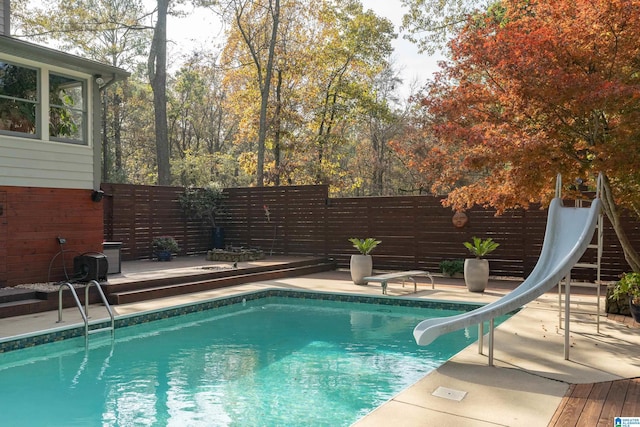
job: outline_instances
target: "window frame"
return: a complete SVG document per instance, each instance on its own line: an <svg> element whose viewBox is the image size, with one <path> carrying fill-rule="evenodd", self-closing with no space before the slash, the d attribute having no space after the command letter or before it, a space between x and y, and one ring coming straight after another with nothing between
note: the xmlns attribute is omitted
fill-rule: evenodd
<svg viewBox="0 0 640 427"><path fill-rule="evenodd" d="M4 129L0 129L0 135L7 135L31 139L42 139L42 135L40 123L40 119L42 112L42 69L35 66L31 66L17 61L9 60L11 59L0 58L0 63L2 63L31 70L36 72L36 87L35 89L36 97L35 101L29 99L0 94L0 99L6 99L35 105L35 115L34 119L35 133L29 133Z"/></svg>
<svg viewBox="0 0 640 427"><path fill-rule="evenodd" d="M81 126L80 139L76 139L67 137L54 136L49 128L48 131L49 139L52 141L68 143L79 145L88 145L88 131L87 127L88 121L88 106L89 102L88 97L88 87L87 80L79 77L51 70L48 70L47 75L48 79L48 94L47 99L48 103L47 107L48 113L48 122L51 127L51 114L54 108L57 109L67 109L72 112L79 112L81 116ZM51 84L52 76L60 77L76 81L80 84L82 103L82 108L79 109L67 106L63 104L53 104L50 97L52 94Z"/></svg>
<svg viewBox="0 0 640 427"><path fill-rule="evenodd" d="M0 130L0 137L12 137L45 142L51 142L89 147L92 147L92 111L93 107L91 95L92 91L91 75L70 70L52 63L45 63L5 54L0 54L0 62L37 71L37 95L35 127L35 134L6 130ZM51 75L58 76L74 80L80 83L82 100L82 109L72 109L72 113L80 113L82 118L80 139L52 136L49 128L51 109L66 106L50 103L50 89L49 84ZM6 99L12 99L12 97L0 96ZM20 101L30 101L20 98L16 99Z"/></svg>

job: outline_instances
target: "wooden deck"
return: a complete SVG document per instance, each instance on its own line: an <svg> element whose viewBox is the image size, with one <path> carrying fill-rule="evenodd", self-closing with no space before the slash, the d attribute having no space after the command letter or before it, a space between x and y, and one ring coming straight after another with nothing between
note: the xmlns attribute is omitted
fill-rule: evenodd
<svg viewBox="0 0 640 427"><path fill-rule="evenodd" d="M640 378L632 378L606 382L587 384L571 384L567 392L549 424L549 427L614 427L614 417L640 417ZM609 319L626 325L632 329L640 329L640 324L634 321L632 317L612 314L606 314Z"/></svg>
<svg viewBox="0 0 640 427"><path fill-rule="evenodd" d="M550 427L610 427L614 426L614 417L640 417L640 378L590 384L577 384L571 385L549 424Z"/></svg>

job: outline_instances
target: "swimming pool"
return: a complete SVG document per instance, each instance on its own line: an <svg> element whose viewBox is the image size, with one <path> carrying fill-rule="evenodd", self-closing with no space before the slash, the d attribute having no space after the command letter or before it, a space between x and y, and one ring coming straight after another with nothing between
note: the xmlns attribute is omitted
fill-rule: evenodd
<svg viewBox="0 0 640 427"><path fill-rule="evenodd" d="M16 422L24 426L152 426L347 426L413 383L476 340L477 327L445 335L428 347L418 347L413 340L412 329L424 317L451 315L476 306L459 304L446 309L444 304L395 299L345 296L343 301L316 294L294 293L263 297L248 295L234 301L239 303L119 329L114 342L107 338L90 337L90 350L85 351L83 337L0 354L0 404L3 422Z"/></svg>

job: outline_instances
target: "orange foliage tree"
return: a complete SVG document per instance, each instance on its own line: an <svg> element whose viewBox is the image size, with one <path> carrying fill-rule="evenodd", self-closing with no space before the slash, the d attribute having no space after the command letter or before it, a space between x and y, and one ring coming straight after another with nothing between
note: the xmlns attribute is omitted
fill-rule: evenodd
<svg viewBox="0 0 640 427"><path fill-rule="evenodd" d="M441 70L426 88L419 102L421 112L413 127L413 133L395 147L409 159L410 165L419 172L434 193L449 194L446 203L457 209L464 209L476 204L495 207L500 212L508 208L525 207L534 202L547 202L552 198L556 174L582 180L593 188L598 172L604 173L603 203L605 212L613 225L631 269L640 272L640 259L619 224L619 211L622 206L640 215L640 111L640 0L561 0L555 1L503 0L479 15L470 16L466 25L450 43L451 60L441 65Z"/></svg>

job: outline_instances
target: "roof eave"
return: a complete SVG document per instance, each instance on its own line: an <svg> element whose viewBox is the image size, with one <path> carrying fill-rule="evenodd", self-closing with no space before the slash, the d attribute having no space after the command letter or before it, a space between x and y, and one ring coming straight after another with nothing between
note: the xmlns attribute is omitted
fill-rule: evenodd
<svg viewBox="0 0 640 427"><path fill-rule="evenodd" d="M116 80L123 80L130 76L130 73L120 68L83 58L50 48L42 46L12 37L0 34L0 52L47 64L56 65L76 71L90 74L110 76Z"/></svg>

